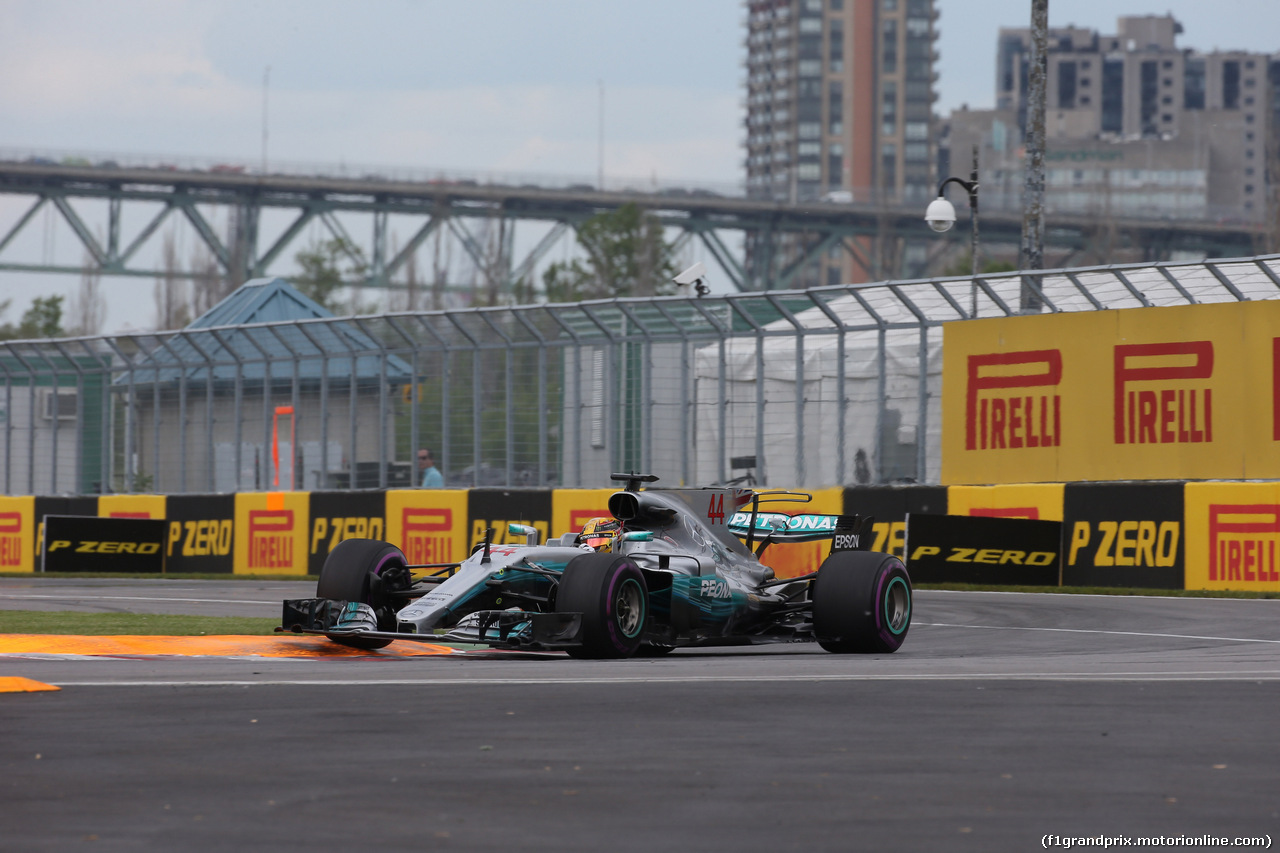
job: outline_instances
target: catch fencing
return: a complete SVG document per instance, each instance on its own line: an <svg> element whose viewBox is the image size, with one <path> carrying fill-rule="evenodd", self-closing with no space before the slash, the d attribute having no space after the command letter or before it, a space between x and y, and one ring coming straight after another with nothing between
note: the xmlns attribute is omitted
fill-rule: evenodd
<svg viewBox="0 0 1280 853"><path fill-rule="evenodd" d="M615 470L654 473L667 485L741 484L801 488L892 482L938 483L940 476L942 324L1009 315L1280 298L1280 255L1255 258L995 274L691 298L668 297L332 318L0 344L0 486L6 494L199 493L300 489L321 490L412 487L421 480L415 452L429 446L448 487L507 486L604 487Z"/></svg>

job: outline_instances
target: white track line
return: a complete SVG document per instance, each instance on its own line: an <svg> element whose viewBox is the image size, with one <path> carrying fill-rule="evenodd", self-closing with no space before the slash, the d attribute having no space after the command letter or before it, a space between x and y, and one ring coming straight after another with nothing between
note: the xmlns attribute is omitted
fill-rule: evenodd
<svg viewBox="0 0 1280 853"><path fill-rule="evenodd" d="M580 685L761 683L903 681L1201 681L1213 682L1234 681L1280 681L1280 670L1257 670L1226 674L1219 672L1125 672L1106 674L1083 672L1045 673L970 673L786 675L762 676L627 676L472 679L445 678L336 680L331 679L196 680L113 681L69 681L42 679L46 683L61 687L228 687L285 686L361 687L376 686L557 686Z"/></svg>
<svg viewBox="0 0 1280 853"><path fill-rule="evenodd" d="M920 623L911 623L916 626L997 630L1037 631L1042 632L1091 634L1140 637L1182 639L1244 643L1280 644L1280 640L1173 634L1169 633L1142 632L1040 627L1006 626L941 623Z"/></svg>

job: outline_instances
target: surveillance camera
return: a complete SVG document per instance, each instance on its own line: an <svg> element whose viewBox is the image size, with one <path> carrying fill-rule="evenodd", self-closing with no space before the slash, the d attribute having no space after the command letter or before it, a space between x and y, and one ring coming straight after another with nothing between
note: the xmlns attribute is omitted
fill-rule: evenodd
<svg viewBox="0 0 1280 853"><path fill-rule="evenodd" d="M705 265L701 262L697 262L673 278L673 280L677 286L693 285L697 296L701 297L711 292L705 282L706 274Z"/></svg>
<svg viewBox="0 0 1280 853"><path fill-rule="evenodd" d="M706 270L705 265L701 262L697 262L673 278L674 283L680 286L696 284L706 277Z"/></svg>
<svg viewBox="0 0 1280 853"><path fill-rule="evenodd" d="M927 208L925 219L933 231L941 233L950 230L956 219L955 209L951 203L943 197L939 196Z"/></svg>

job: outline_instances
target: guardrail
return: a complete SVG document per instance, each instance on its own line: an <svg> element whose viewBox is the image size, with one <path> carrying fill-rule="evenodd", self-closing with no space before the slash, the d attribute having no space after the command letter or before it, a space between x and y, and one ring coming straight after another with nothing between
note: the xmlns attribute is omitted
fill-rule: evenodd
<svg viewBox="0 0 1280 853"><path fill-rule="evenodd" d="M938 483L940 471L941 328L944 323L1034 311L1067 312L1280 297L1280 255L1223 261L1102 267L902 281L688 299L675 297L392 314L81 338L0 342L0 488L5 494L218 493L275 489L393 488L418 482L417 449L429 446L448 486L596 487L618 470L654 472L672 487L734 482L807 488L897 482Z"/></svg>

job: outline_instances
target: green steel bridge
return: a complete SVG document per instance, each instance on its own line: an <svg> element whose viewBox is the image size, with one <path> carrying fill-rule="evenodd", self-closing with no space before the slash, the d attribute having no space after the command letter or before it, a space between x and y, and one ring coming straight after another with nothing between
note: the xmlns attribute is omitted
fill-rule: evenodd
<svg viewBox="0 0 1280 853"><path fill-rule="evenodd" d="M923 223L923 206L828 203L788 204L685 188L653 192L600 190L581 184L553 188L528 184L514 186L465 180L425 180L253 174L238 166L205 170L28 160L0 163L0 194L17 198L17 219L0 220L0 271L158 278L175 272L160 268L159 233L175 218L189 225L215 262L221 275L236 283L269 274L315 225L357 250L367 272L364 287L393 288L414 255L437 232L458 245L474 264L507 292L529 280L548 253L590 217L633 202L679 232L674 249L698 240L738 292L784 289L801 284L803 273L827 255L846 253L871 281L903 275L883 246L912 239L935 256L968 247L969 229L961 226L944 236L933 235ZM1097 216L1051 214L1046 233L1047 246L1067 259L1099 241L1100 228L1107 229L1107 242L1147 261L1167 260L1175 253L1201 258L1240 257L1266 250L1262 225L1250 223L1114 219L1101 223ZM42 213L68 226L77 239L82 259L20 257L16 247L36 241ZM1017 246L1021 229L1020 213L981 210L982 245ZM748 262L743 247L749 240L756 246L787 245L785 253ZM516 242L516 224L530 227L536 238ZM391 239L391 222L410 233L406 240ZM268 216L285 223L281 229L263 227ZM226 212L221 230L212 209ZM195 278L198 273L177 271L179 277Z"/></svg>

